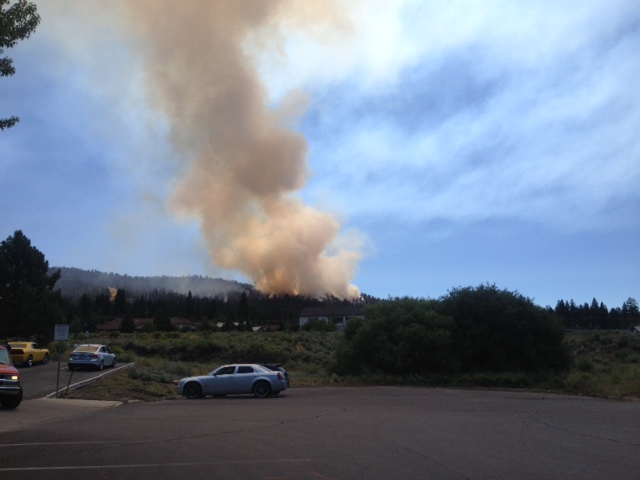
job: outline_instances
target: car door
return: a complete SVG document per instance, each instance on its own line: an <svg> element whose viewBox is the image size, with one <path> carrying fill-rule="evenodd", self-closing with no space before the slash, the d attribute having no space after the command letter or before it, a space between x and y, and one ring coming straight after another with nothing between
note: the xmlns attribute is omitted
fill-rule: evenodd
<svg viewBox="0 0 640 480"><path fill-rule="evenodd" d="M233 379L236 368L235 366L226 366L216 370L206 377L201 378L201 383L204 395L225 395L233 393Z"/></svg>
<svg viewBox="0 0 640 480"><path fill-rule="evenodd" d="M36 362L43 362L44 358L44 351L39 345L35 343L31 343L30 346L31 352L33 356L33 361Z"/></svg>
<svg viewBox="0 0 640 480"><path fill-rule="evenodd" d="M253 367L245 365L246 366L239 366L236 374L234 377L233 390L235 394L242 394L251 393L254 379L256 375L256 373Z"/></svg>
<svg viewBox="0 0 640 480"><path fill-rule="evenodd" d="M110 366L113 364L113 360L115 356L115 354L111 353L111 352L108 347L104 346L101 346L99 350L99 354L100 354L105 366Z"/></svg>

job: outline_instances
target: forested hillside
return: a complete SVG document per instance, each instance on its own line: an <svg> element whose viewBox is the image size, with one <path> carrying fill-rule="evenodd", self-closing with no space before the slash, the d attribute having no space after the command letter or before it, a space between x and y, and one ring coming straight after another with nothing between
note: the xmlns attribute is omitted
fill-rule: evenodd
<svg viewBox="0 0 640 480"><path fill-rule="evenodd" d="M225 324L225 330L238 328L245 329L250 325L274 325L297 328L299 315L303 308L336 305L349 305L349 301L329 296L321 299L287 294L279 295L266 295L249 285L227 280L196 276L184 277L138 277L70 268L50 268L50 275L55 275L60 269L60 278L56 284L56 292L61 296L64 310L72 331L92 331L99 325L117 318L153 318L155 330L173 330L170 319L177 317L207 324ZM373 298L364 295L359 304L375 302Z"/></svg>
<svg viewBox="0 0 640 480"><path fill-rule="evenodd" d="M137 296L160 292L160 293L169 292L186 295L190 292L195 296L217 298L222 298L231 293L239 293L254 289L251 285L223 279L198 276L184 276L180 277L170 276L141 277L102 272L94 270L84 270L76 268L60 267L53 267L50 271L54 272L60 269L61 275L55 286L56 290L60 291L63 297L73 300L77 300L84 294L93 295L106 293L107 289L125 290L129 295Z"/></svg>

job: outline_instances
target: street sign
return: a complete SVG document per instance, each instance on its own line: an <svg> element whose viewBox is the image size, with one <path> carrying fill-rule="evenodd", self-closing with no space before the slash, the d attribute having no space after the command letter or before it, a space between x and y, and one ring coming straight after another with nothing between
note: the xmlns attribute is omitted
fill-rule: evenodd
<svg viewBox="0 0 640 480"><path fill-rule="evenodd" d="M58 348L58 367L57 372L56 393L56 397L60 396L59 395L59 387L60 371L62 351L62 341L67 341L69 338L69 324L56 324L54 332L54 340L59 341Z"/></svg>
<svg viewBox="0 0 640 480"><path fill-rule="evenodd" d="M56 324L55 327L54 336L54 340L57 341L67 341L69 338L69 325L67 324Z"/></svg>

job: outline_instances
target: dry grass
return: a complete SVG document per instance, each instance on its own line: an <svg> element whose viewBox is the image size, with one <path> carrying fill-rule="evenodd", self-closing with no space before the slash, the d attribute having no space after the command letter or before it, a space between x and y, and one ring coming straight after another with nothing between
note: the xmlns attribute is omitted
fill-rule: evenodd
<svg viewBox="0 0 640 480"><path fill-rule="evenodd" d="M146 336L119 336L115 339L111 338L91 339L108 345L117 350L122 361L135 361L135 367L105 377L93 384L68 392L67 398L125 401L157 401L177 398L176 381L186 376L205 374L220 364L233 362L246 355L267 353L272 361L281 361L289 371L293 388L333 385L398 384L428 385L443 382L453 386L458 385L503 388L523 388L552 390L566 393L616 399L640 399L640 335L633 335L627 332L588 332L568 333L565 342L574 355L574 367L563 375L545 378L534 378L521 373L476 374L447 379L401 378L382 375L365 378L347 378L327 374L326 368L339 339L339 333L308 332L273 334L255 336L234 332L211 335L204 339L195 334L173 334ZM188 346L186 358L195 350L200 351L212 348L206 344L207 340L215 343L219 356L210 355L205 363L188 360L166 360L167 356L160 355L164 341L175 353L180 347ZM133 350L154 352L147 356ZM125 345L136 347L124 350Z"/></svg>

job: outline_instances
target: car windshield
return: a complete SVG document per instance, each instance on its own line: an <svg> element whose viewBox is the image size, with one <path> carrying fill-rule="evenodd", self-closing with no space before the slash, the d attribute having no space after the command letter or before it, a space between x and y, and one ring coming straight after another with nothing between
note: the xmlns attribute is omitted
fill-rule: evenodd
<svg viewBox="0 0 640 480"><path fill-rule="evenodd" d="M11 363L9 352L6 350L2 349L1 351L0 349L0 364L5 364L10 365Z"/></svg>
<svg viewBox="0 0 640 480"><path fill-rule="evenodd" d="M76 352L94 352L98 351L99 347L100 346L79 346L73 351Z"/></svg>

